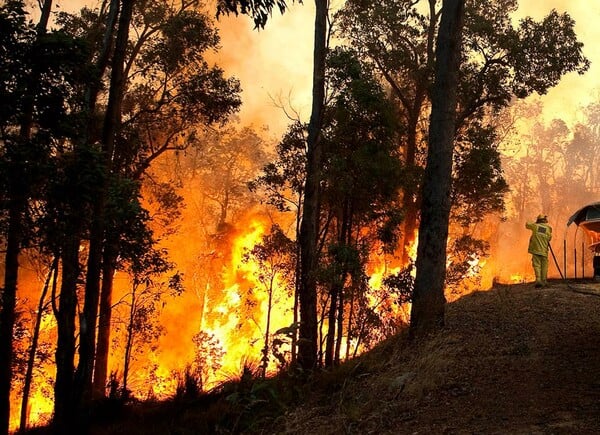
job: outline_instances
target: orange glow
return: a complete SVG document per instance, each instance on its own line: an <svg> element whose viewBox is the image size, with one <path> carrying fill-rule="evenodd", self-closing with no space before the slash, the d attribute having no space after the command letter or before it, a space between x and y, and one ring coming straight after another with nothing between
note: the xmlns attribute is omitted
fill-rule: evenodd
<svg viewBox="0 0 600 435"><path fill-rule="evenodd" d="M164 334L153 343L137 343L145 352L131 369L129 384L134 396L164 398L173 394L177 386L177 373L193 361L197 350L192 338L201 331L214 338L214 342L204 344L217 347L224 355L209 358L218 368L207 371L204 388L208 389L229 377L239 374L243 361L260 361L269 307L268 291L261 279L260 265L243 257L269 232L270 220L252 210L230 221L240 222L239 228L220 233L208 229L202 186L193 186L182 193L187 205L178 234L163 242L184 276L186 292L178 298L168 299L159 315ZM291 4L292 9L283 16L275 13L265 29L257 32L247 17L224 17L217 23L222 37L222 50L211 59L223 66L228 75L237 76L242 81L244 104L239 115L244 124L268 125L271 133L280 134L290 122L285 113L271 101L280 95L292 101L280 101L291 106L305 119L310 112L311 90L313 4ZM491 288L493 281L511 284L528 282L533 279L526 243L527 234L521 222L491 223L481 239L492 240L493 254L487 259L473 257L463 278L470 279L457 297L474 290ZM568 9L577 22L578 29L587 29L580 35L587 41L585 53L592 61L592 70L584 77L570 75L548 94L544 108L544 117L576 117L575 107L592 98L600 74L594 72L599 56L595 42L600 36L600 26L596 26L594 14L589 14L590 2L553 0L550 5L546 2L524 2L520 7L521 14L545 14L552 7ZM37 368L29 403L29 424L43 424L51 417L53 405L54 360L50 359ZM270 333L292 324L293 300L284 277L278 275L273 279ZM390 306L382 306L380 291L385 277L399 272L405 265L373 255L369 269L369 303L381 313ZM35 307L41 281L29 270L24 270L20 278L19 297L26 296L28 309ZM110 351L109 372L123 373L122 333L115 330L111 336L118 344ZM41 341L53 351L56 340L56 322L53 314L43 315ZM11 396L11 430L16 429L19 421L20 393L18 385ZM114 302L129 291L129 278L121 273L115 280ZM406 324L409 320L410 303L389 310ZM410 259L416 260L418 237L417 233L408 249ZM90 2L75 0L63 8ZM275 363L271 361L269 370L275 370ZM556 273L551 265L550 273Z"/></svg>
<svg viewBox="0 0 600 435"><path fill-rule="evenodd" d="M514 274L510 276L510 281L514 283L522 283L525 281L523 275L518 274Z"/></svg>
<svg viewBox="0 0 600 435"><path fill-rule="evenodd" d="M222 288L210 292L202 318L201 330L216 337L224 352L221 371L206 381L209 387L224 378L240 372L240 368L244 361L260 361L264 340L268 310L268 291L260 276L265 273L256 262L244 257L255 245L260 243L268 228L269 223L259 217L254 217L245 226L245 231L232 242L230 264L224 266L221 275ZM288 295L283 277L277 274L273 281L273 298L271 310L270 335L278 329L291 325L293 317L290 308L293 304L291 295ZM276 365L271 361L269 368L274 369Z"/></svg>

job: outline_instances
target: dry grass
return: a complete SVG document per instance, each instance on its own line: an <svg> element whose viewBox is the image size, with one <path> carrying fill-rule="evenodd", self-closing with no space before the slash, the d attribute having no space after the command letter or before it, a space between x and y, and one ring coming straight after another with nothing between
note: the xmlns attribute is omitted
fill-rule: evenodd
<svg viewBox="0 0 600 435"><path fill-rule="evenodd" d="M411 345L403 334L381 345L371 353L349 363L356 366L355 373L345 379L340 390L325 395L317 393L302 406L287 414L269 433L301 434L379 434L422 433L573 434L600 433L600 296L600 285L592 283L580 283L570 286L557 281L545 289L534 289L531 285L499 286L490 291L471 294L449 305L447 311L447 327L442 333L422 343Z"/></svg>
<svg viewBox="0 0 600 435"><path fill-rule="evenodd" d="M331 371L318 374L308 383L282 377L266 381L251 380L229 385L232 390L177 402L142 404L126 409L120 418L94 426L91 434L214 434L249 433L295 435L334 434L600 434L600 284L584 281L571 286L563 282L555 282L548 288L535 290L531 284L499 285L490 291L474 293L447 305L446 328L440 333L421 342L410 342L404 332L382 343L374 350Z"/></svg>

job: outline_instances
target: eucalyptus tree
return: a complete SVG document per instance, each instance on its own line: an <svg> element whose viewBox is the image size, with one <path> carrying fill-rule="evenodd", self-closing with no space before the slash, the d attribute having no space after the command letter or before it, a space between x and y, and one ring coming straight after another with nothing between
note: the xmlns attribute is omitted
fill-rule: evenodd
<svg viewBox="0 0 600 435"><path fill-rule="evenodd" d="M53 158L59 151L62 144L70 140L78 129L76 113L82 105L75 92L83 81L86 65L84 44L79 40L58 32L47 32L47 24L52 1L44 1L40 22L35 27L29 20L29 15L23 1L9 1L0 6L0 56L2 60L0 69L1 93L0 119L2 186L3 241L6 247L4 259L4 284L2 294L2 309L0 313L0 346L3 356L0 362L0 430L8 429L12 350L12 335L19 266L19 254L31 237L28 228L31 217L29 205L33 199L38 205L44 201L41 194L48 179L48 172L57 161Z"/></svg>
<svg viewBox="0 0 600 435"><path fill-rule="evenodd" d="M265 142L253 128L245 127L239 130L232 127L227 127L207 134L202 151L202 159L197 162L195 172L202 186L202 193L214 207L214 213L216 224L216 231L221 232L232 221L234 216L249 207L252 199L248 188L248 184L261 167L267 160Z"/></svg>
<svg viewBox="0 0 600 435"><path fill-rule="evenodd" d="M293 274L295 270L296 243L288 238L279 226L273 225L268 233L261 242L244 254L244 261L253 261L259 268L257 279L262 288L256 290L263 290L267 296L266 317L264 331L264 341L261 360L261 371L264 379L270 360L272 332L272 309L278 302L282 290L289 294L293 286Z"/></svg>
<svg viewBox="0 0 600 435"><path fill-rule="evenodd" d="M574 32L574 23L568 14L552 11L539 22L526 17L515 26L511 16L519 6L517 0L496 0L491 2L467 1L465 5L465 19L463 39L463 60L460 73L456 123L457 134L468 129L494 127L494 115L509 105L514 98L523 98L535 92L542 94L555 85L565 73L573 71L582 73L588 69L588 62L581 52L582 46ZM362 0L348 0L339 14L339 34L349 40L373 66L388 85L397 100L401 115L406 120L407 130L399 141L407 168L413 168L414 186L404 189L404 205L406 216L404 228L406 246L417 226L418 208L422 198L420 188L427 138L427 117L430 109L435 55L434 44L439 25L441 1L432 0L398 1L373 3Z"/></svg>
<svg viewBox="0 0 600 435"><path fill-rule="evenodd" d="M388 249L395 244L398 225L402 217L397 212L399 205L398 191L406 179L395 142L399 125L395 116L395 112L379 82L368 67L362 64L353 50L341 47L333 49L328 57L326 80L327 99L322 129L324 154L321 213L322 238L319 245L324 247L319 250L321 269L319 282L323 297L328 301L327 316L327 332L324 364L328 366L339 363L342 340L346 333L345 320L352 322L345 310L355 301L365 300L351 294L365 289L359 285L365 278L365 268L370 254L379 244Z"/></svg>
<svg viewBox="0 0 600 435"><path fill-rule="evenodd" d="M295 121L289 126L281 141L277 144L275 152L276 156L275 160L265 165L262 169L262 174L248 183L250 190L257 192L262 197L266 199L266 203L274 207L280 212L294 212L294 237L296 249L294 257L296 263L294 277L294 296L293 321L289 332L291 336L291 365L296 364L298 333L297 328L299 317L299 296L301 287L300 274L300 249L299 240L305 176L306 158L306 138L307 126L299 121Z"/></svg>
<svg viewBox="0 0 600 435"><path fill-rule="evenodd" d="M100 296L101 267L105 267L102 289L110 293L111 269L119 254L117 247L120 234L115 228L106 227L106 209L110 184L119 180L141 180L153 161L169 150L181 150L198 144L197 129L205 125L222 122L239 107L239 83L234 79L227 79L220 67L209 65L205 58L206 52L218 48L219 37L210 20L198 10L199 1L185 1L171 5L159 1L143 2L113 2L109 5L117 4L117 28L110 28L115 21L114 7L93 10L85 9L78 15L61 15L62 26L73 33L90 39L98 49L106 47L100 41L109 41L111 79L104 75L101 79L108 94L99 94L90 119L100 118L103 126L90 131L100 131L96 137L88 137L89 141L99 143L104 166L100 192L91 203L94 210L87 268L84 311L79 362L77 373L81 390L77 392L77 402L90 400L91 392L98 300L102 301L102 323L103 327L101 351L106 353L108 337L107 331L110 306L110 294ZM99 390L105 381L106 368L101 366L96 385ZM98 104L108 95L108 105L104 108ZM104 52L100 50L96 58L101 59ZM106 359L104 354L101 361L104 367Z"/></svg>
<svg viewBox="0 0 600 435"><path fill-rule="evenodd" d="M300 290L299 295L300 317L298 363L305 371L311 371L316 368L317 362L318 333L317 314L317 294L316 271L318 264L317 241L319 232L320 170L323 159L323 152L320 141L325 93L325 63L328 41L328 19L329 5L327 0L315 0L315 17L313 47L312 99L310 120L308 126L306 176L300 233ZM252 17L257 28L263 28L274 7L278 7L281 12L287 9L287 0L217 0L217 15L224 13L246 14Z"/></svg>
<svg viewBox="0 0 600 435"><path fill-rule="evenodd" d="M446 253L451 202L451 184L457 98L462 44L462 32L464 16L464 0L444 0L440 30L437 38L436 51L435 78L432 97L432 107L429 132L429 149L424 178L422 216L419 235L416 265L417 269L412 300L410 332L413 337L423 336L444 326L445 297L444 293L446 272Z"/></svg>

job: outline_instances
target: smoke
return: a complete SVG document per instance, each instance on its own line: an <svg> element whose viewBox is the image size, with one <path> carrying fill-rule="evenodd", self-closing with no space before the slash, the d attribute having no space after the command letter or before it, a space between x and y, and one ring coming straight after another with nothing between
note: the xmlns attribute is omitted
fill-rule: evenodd
<svg viewBox="0 0 600 435"><path fill-rule="evenodd" d="M294 3L290 4L290 9L282 15L275 10L263 30L254 29L252 20L246 16L228 16L220 17L217 23L221 37L221 49L215 56L214 60L230 75L237 77L241 81L243 105L239 115L241 124L246 125L268 126L271 131L277 134L283 133L290 121L281 105L291 114L298 114L305 122L310 114L311 98L314 7L311 1L302 4Z"/></svg>
<svg viewBox="0 0 600 435"><path fill-rule="evenodd" d="M567 12L575 22L575 31L580 41L584 44L583 53L591 61L591 67L585 75L579 75L575 73L567 74L556 87L550 90L542 99L545 107L544 114L545 119L561 118L567 121L574 121L576 117L576 110L590 103L593 99L597 99L600 88L600 49L597 43L600 39L600 28L597 24L600 13L600 3L581 0L548 0L543 2L520 1L516 18L531 16L536 19L540 19L547 15L552 9L556 9L558 13Z"/></svg>

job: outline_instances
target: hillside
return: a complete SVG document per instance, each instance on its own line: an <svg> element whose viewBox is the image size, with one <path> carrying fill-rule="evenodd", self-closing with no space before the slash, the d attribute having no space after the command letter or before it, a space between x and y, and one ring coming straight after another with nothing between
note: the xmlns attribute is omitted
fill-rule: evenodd
<svg viewBox="0 0 600 435"><path fill-rule="evenodd" d="M534 289L532 284L498 286L490 291L475 293L448 305L447 330L425 343L412 346L401 336L384 344L370 355L350 363L355 374L343 380L339 391L313 399L313 403L290 412L273 428L273 433L300 434L441 434L583 434L600 433L600 284L553 282L548 289Z"/></svg>
<svg viewBox="0 0 600 435"><path fill-rule="evenodd" d="M220 434L245 433L303 435L326 434L600 434L600 284L589 282L567 283L555 280L548 288L534 289L532 284L498 285L491 290L473 293L447 305L447 328L427 341L411 343L401 334L379 345L376 349L345 364L333 371L319 374L313 381L299 385L285 377L264 381L249 378L228 385L216 394L183 396L179 399L162 403L139 403L96 417L90 434Z"/></svg>

